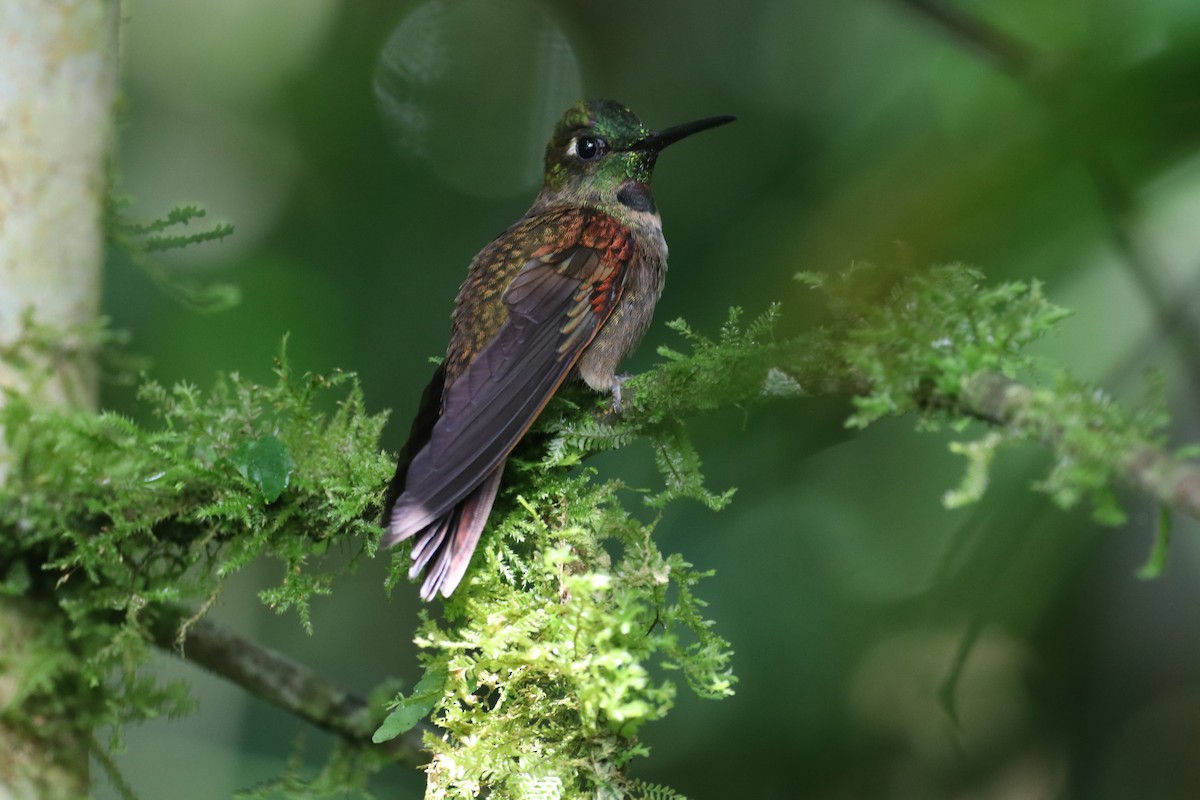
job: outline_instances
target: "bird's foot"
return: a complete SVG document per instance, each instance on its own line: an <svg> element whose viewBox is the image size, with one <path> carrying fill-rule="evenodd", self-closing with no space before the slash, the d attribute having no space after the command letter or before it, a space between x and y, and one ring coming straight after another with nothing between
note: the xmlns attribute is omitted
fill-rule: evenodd
<svg viewBox="0 0 1200 800"><path fill-rule="evenodd" d="M616 375L611 389L613 412L618 415L621 414L623 405L623 385L631 376L628 374Z"/></svg>

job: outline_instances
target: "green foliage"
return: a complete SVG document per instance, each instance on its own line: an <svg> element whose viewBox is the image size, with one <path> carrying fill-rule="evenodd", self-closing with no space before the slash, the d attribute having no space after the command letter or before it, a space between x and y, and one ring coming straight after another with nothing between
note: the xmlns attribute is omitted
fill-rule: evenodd
<svg viewBox="0 0 1200 800"><path fill-rule="evenodd" d="M379 530L373 523L380 491L392 464L376 445L383 418L367 415L353 375L294 375L282 355L276 365L278 380L272 386L257 386L234 375L223 378L207 394L186 383L170 388L147 381L139 394L156 423L142 427L120 416L42 407L25 396L10 395L0 412L11 468L0 490L0 593L36 602L45 621L21 657L38 659L21 688L21 703L3 711L10 722L47 717L86 730L183 710L187 702L179 686L159 686L139 669L150 653L145 608L160 603L210 604L229 575L258 556L269 555L283 562L283 583L263 595L276 609L294 609L307 627L309 598L328 591L334 574L321 569L320 554L333 543L374 542Z"/></svg>
<svg viewBox="0 0 1200 800"><path fill-rule="evenodd" d="M859 429L884 416L927 410L931 399L960 397L966 380L985 370L1012 377L1031 363L1023 348L1052 330L1069 313L1045 300L1039 283L1012 282L988 287L978 271L959 265L942 266L898 279L893 273L864 264L856 264L834 277L802 273L796 278L822 291L835 321L836 343L844 368L870 388L852 398L857 412L846 423Z"/></svg>
<svg viewBox="0 0 1200 800"><path fill-rule="evenodd" d="M1149 557L1144 565L1138 570L1137 575L1142 580L1153 580L1161 576L1166 564L1167 554L1171 539L1172 528L1170 511L1164 507L1160 507L1154 545Z"/></svg>
<svg viewBox="0 0 1200 800"><path fill-rule="evenodd" d="M977 501L983 496L987 488L990 468L997 450L1004 440L1003 434L993 431L974 441L950 443L949 448L952 453L965 456L968 463L966 473L959 486L946 492L943 496L943 504L950 509L961 507Z"/></svg>
<svg viewBox="0 0 1200 800"><path fill-rule="evenodd" d="M268 435L258 439L244 443L229 459L242 476L259 488L266 503L274 502L287 487L294 465L287 447L276 436Z"/></svg>
<svg viewBox="0 0 1200 800"><path fill-rule="evenodd" d="M210 313L226 310L240 302L240 290L234 285L194 280L166 267L151 256L192 246L221 241L234 233L234 226L228 223L215 223L207 227L187 233L177 233L182 228L186 228L195 220L205 218L208 212L197 206L175 207L164 216L147 223L134 222L123 214L127 203L124 199L110 198L108 206L107 234L110 241L118 248L169 297L195 311Z"/></svg>
<svg viewBox="0 0 1200 800"><path fill-rule="evenodd" d="M186 710L183 686L158 686L139 669L150 653L150 611L160 605L209 607L229 574L265 554L283 562L283 581L260 594L276 610L294 610L307 628L310 598L329 593L334 574L319 567L327 546L359 536L370 551L377 539L377 502L393 466L376 448L382 418L367 416L352 376L295 376L281 356L272 386L257 386L234 375L221 378L210 391L145 381L139 394L155 423L144 427L117 415L43 409L25 397L13 395L0 413L15 468L0 492L0 590L14 597L40 597L46 620L39 645L19 648L21 655L38 659L11 722L43 715L88 730ZM380 741L404 732L428 714L467 743L472 725L485 732L483 748L439 747L435 768L451 755L480 780L532 798L606 787L636 797L671 797L669 790L640 784L624 775L629 760L646 752L635 737L640 726L665 714L674 700L674 672L705 697L724 697L732 688L727 644L712 632L692 587L703 576L678 556L663 556L650 542L650 529L619 509L616 485L593 485L591 471L570 478L567 464L546 470L542 462L513 459L495 533L485 538L482 559L447 609L445 628L425 617L419 640L429 649L426 678L398 702L377 735ZM662 419L651 432L667 486L654 505L687 495L717 508L729 498L705 490L698 457L678 421ZM254 796L333 791L336 784L295 771L255 790ZM466 699L480 695L503 699L503 715ZM330 414L318 410L330 389L343 395ZM591 412L563 401L582 430ZM85 703L71 686L91 687Z"/></svg>
<svg viewBox="0 0 1200 800"><path fill-rule="evenodd" d="M327 763L314 774L305 768L303 753L305 736L301 735L297 737L294 754L282 776L236 793L235 800L362 800L371 800L372 795L367 788L369 777L383 765L379 754L347 743L339 743Z"/></svg>
<svg viewBox="0 0 1200 800"><path fill-rule="evenodd" d="M1035 487L1048 494L1062 507L1069 508L1086 498L1092 501L1094 518L1104 525L1121 525L1127 518L1116 502L1113 487L1125 459L1138 448L1159 443L1167 419L1161 397L1151 397L1131 412L1102 390L1059 373L1050 372L1046 380L1054 382L1053 388L1040 388L1024 391L1009 390L1012 424L1004 429L1009 441L1052 442L1056 457L1050 471ZM988 391L989 381L977 381L968 386L968 397L983 395Z"/></svg>
<svg viewBox="0 0 1200 800"><path fill-rule="evenodd" d="M163 233L178 226L186 226L196 219L204 218L208 212L197 206L183 206L174 208L164 217L145 224L141 224L122 219L118 221L121 231L131 237L141 237L141 250L147 253L162 252L186 247L211 241L221 241L227 236L232 235L234 227L227 223L218 223L209 228L188 234L169 234Z"/></svg>
<svg viewBox="0 0 1200 800"><path fill-rule="evenodd" d="M780 317L777 303L745 326L741 326L742 309L733 307L716 341L694 332L682 319L668 325L683 337L691 350L686 354L664 346L657 352L667 360L652 372L627 380L625 406L620 417L609 413L600 418L568 402L556 404L562 415L546 414L536 429L550 434L543 466L548 467L577 465L589 454L622 447L640 436L648 439L655 452L655 463L664 483L664 490L648 497L646 503L657 509L676 499L691 498L716 511L726 506L734 494L733 488L716 494L705 487L699 455L687 435L683 419L729 407L748 408L764 400L784 395L788 390L776 382L764 380L772 358L778 358L781 351L772 338Z"/></svg>
<svg viewBox="0 0 1200 800"><path fill-rule="evenodd" d="M713 510L720 510L728 504L736 490L730 489L717 495L705 488L699 455L686 433L681 421L673 424L667 423L657 427L652 438L655 449L655 463L666 484L663 491L647 499L647 504L655 508L661 508L671 501L681 498L695 499Z"/></svg>
<svg viewBox="0 0 1200 800"><path fill-rule="evenodd" d="M392 705L390 713L372 737L376 744L388 741L412 729L433 710L444 693L448 676L445 672L437 669L432 669L427 671L408 697L399 696Z"/></svg>
<svg viewBox="0 0 1200 800"><path fill-rule="evenodd" d="M823 293L834 322L816 332L812 349L833 355L828 371L843 374L847 385L854 387L855 412L846 424L861 428L885 415L920 413L924 428L935 428L939 418L961 425L978 418L997 426L974 442L952 444L952 451L966 456L970 464L962 484L944 496L948 507L975 501L983 494L991 461L1001 447L1033 441L1050 447L1055 455L1049 473L1035 485L1065 508L1090 498L1095 519L1104 524L1119 524L1125 519L1111 488L1123 471L1125 459L1138 448L1158 444L1166 419L1161 398L1153 398L1131 413L1101 390L1078 381L1028 355L1026 347L1054 329L1069 313L1046 300L1038 282L1012 282L987 287L978 271L954 264L900 277L887 270L858 264L835 276L801 274L798 279ZM1046 388L1032 388L1009 380L1018 377Z"/></svg>
<svg viewBox="0 0 1200 800"><path fill-rule="evenodd" d="M958 266L899 277L858 264L841 275L801 278L823 293L831 318L807 333L780 342L778 306L745 324L735 308L715 340L672 322L685 347L661 349L662 365L627 382L622 414L608 412L608 399L568 392L554 402L515 456L471 570L438 619L423 612L417 637L426 674L407 696L399 695L375 737L380 743L411 729L428 714L440 733L428 734L430 798L472 797L483 791L511 798L677 798L671 790L631 780L625 768L647 750L636 738L642 726L665 715L674 702L676 674L702 697L721 698L732 692L729 645L713 631L695 587L706 574L653 546L652 527L622 509L619 483L599 483L582 462L593 453L647 438L664 486L642 494L651 510L685 497L719 510L733 494L706 489L698 453L686 434L685 418L719 409L838 391L853 397L852 427L862 427L885 415L917 413L924 428L984 420L995 426L980 439L951 445L969 461L966 477L945 499L949 507L975 501L985 492L991 463L1004 446L1033 440L1054 449L1052 468L1038 486L1065 506L1090 497L1100 521L1120 521L1111 486L1131 451L1156 442L1164 417L1157 404L1132 415L1101 393L1040 364L1024 350L1064 318L1033 282L984 286L978 273ZM270 387L227 375L209 391L145 382L140 393L155 423L144 427L116 415L46 410L26 396L11 396L0 414L13 469L0 491L0 593L35 606L42 623L13 652L26 661L19 704L0 711L10 725L49 717L85 730L182 710L187 700L179 687L158 685L138 670L148 656L147 607L211 604L228 575L264 554L282 561L283 580L260 595L271 608L294 611L307 629L309 600L329 592L334 576L321 559L332 545L353 542L374 555L377 506L393 465L376 445L383 418L367 415L353 376L294 376L282 356ZM335 796L345 785L360 786L379 762L350 749L315 778L302 778L298 769L249 796ZM1160 572L1170 532L1166 519L1145 574ZM407 569L407 552L398 552L388 585L401 581ZM53 346L54 337L43 331L25 344ZM1035 389L1011 380L1019 376L1043 385Z"/></svg>
<svg viewBox="0 0 1200 800"><path fill-rule="evenodd" d="M686 800L685 797L665 786L639 781L633 788L629 796L633 800Z"/></svg>
<svg viewBox="0 0 1200 800"><path fill-rule="evenodd" d="M695 332L682 319L668 323L668 327L681 335L689 346L690 352L686 354L664 346L657 351L666 361L652 372L653 381L634 379L636 410L644 414L651 424L682 417L681 401L687 401L688 415L706 413L729 407L743 408L761 400L764 374L779 351L774 345L774 333L781 316L780 304L772 304L768 309L745 326L741 326L742 308L733 307L716 340ZM755 391L749 395L744 389L747 384L754 385Z"/></svg>
<svg viewBox="0 0 1200 800"><path fill-rule="evenodd" d="M486 788L496 796L515 798L674 797L655 787L641 787L624 774L629 760L647 752L635 737L642 724L661 718L672 706L676 689L663 670L678 670L700 696L720 698L733 692L728 647L701 614L704 604L692 591L703 576L677 555L664 556L653 545L650 526L637 522L618 506L618 484L597 484L590 469L574 476L561 469L547 472L540 464L515 462L493 517L495 523L463 585L444 605L443 621L425 615L415 641L425 649L426 680L444 686L431 717L442 735L427 734L426 745L435 753L429 768L429 797L473 797ZM414 698L400 699L398 708L404 711Z"/></svg>

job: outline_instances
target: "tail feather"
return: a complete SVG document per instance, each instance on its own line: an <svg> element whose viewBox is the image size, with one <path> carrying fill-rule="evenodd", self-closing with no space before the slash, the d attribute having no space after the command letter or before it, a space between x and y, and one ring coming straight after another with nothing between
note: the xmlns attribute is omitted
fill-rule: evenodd
<svg viewBox="0 0 1200 800"><path fill-rule="evenodd" d="M444 578L440 583L440 589L444 597L448 597L460 583L467 569L491 510L502 478L505 463L501 462L469 497L459 507L460 515L459 524L450 537L448 545L444 550L447 566ZM436 588L429 590L429 597L435 592Z"/></svg>
<svg viewBox="0 0 1200 800"><path fill-rule="evenodd" d="M420 593L423 600L431 600L438 592L448 598L463 578L487 520L498 490L504 468L503 462L487 475L486 479L450 511L415 533L409 577L414 579L429 566ZM403 517L393 517L392 525L403 527Z"/></svg>
<svg viewBox="0 0 1200 800"><path fill-rule="evenodd" d="M423 600L428 601L433 598L441 587L448 570L448 564L451 553L452 537L449 537L451 544L447 544L445 534L460 524L461 514L461 509L457 507L446 514L439 526L443 532L442 540L430 554L435 556L426 574L420 593ZM409 577L414 580L421 571L416 569L414 563L414 569L410 569Z"/></svg>
<svg viewBox="0 0 1200 800"><path fill-rule="evenodd" d="M424 533L418 536L414 542L411 552L412 565L409 571L410 580L415 579L438 552L446 538L446 534L455 518L455 511L451 511L429 526Z"/></svg>
<svg viewBox="0 0 1200 800"><path fill-rule="evenodd" d="M414 456L428 445L433 427L439 419L441 400L445 384L445 366L439 366L425 391L408 439L399 455L396 474L389 487L384 506L383 526L386 532L381 542L386 548L408 538L414 539L411 555L410 579L415 579L429 567L420 594L427 601L439 592L447 598L462 580L496 497L504 467L502 460L479 485L447 512L423 525L418 520L426 511L405 494L409 468Z"/></svg>

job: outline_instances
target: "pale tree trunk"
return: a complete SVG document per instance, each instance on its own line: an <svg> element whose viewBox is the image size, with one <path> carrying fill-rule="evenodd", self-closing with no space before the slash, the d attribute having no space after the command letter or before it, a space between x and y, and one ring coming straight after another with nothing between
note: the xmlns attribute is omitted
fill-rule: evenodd
<svg viewBox="0 0 1200 800"><path fill-rule="evenodd" d="M67 331L95 320L98 308L103 250L102 217L106 192L106 168L117 82L118 0L0 0L0 354L21 338L26 317L50 330ZM14 694L29 670L36 669L31 644L40 633L39 610L19 601L0 600L0 800L86 796L88 755L85 735L62 735L62 726L45 725L60 732L54 736L40 735L39 722L14 708ZM97 400L94 357L69 333L37 352L36 370L18 369L0 357L0 388L24 391L36 384L40 402L92 408ZM0 430L0 482L9 471Z"/></svg>

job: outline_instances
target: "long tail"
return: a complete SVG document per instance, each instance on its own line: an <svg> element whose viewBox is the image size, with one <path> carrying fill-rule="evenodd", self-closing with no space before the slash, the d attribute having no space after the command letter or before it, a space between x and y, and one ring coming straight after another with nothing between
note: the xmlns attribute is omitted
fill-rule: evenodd
<svg viewBox="0 0 1200 800"><path fill-rule="evenodd" d="M413 528L411 518L420 508L397 503L404 493L410 464L417 454L428 445L434 426L440 417L442 398L445 386L445 367L439 366L424 392L407 441L399 453L397 469L386 496L382 524L386 532L382 543L386 548L408 538L414 539L409 577L413 580L429 565L429 571L419 593L427 601L440 591L447 598L462 580L492 507L504 469L504 461L500 462L486 478L447 513L419 528Z"/></svg>
<svg viewBox="0 0 1200 800"><path fill-rule="evenodd" d="M450 511L415 533L412 554L413 563L409 572L410 579L415 579L428 565L428 571L419 593L427 602L439 592L448 598L461 581L467 569L494 502L504 469L503 461L483 482ZM391 518L388 537L407 528L407 515L402 512ZM418 507L413 513L421 513ZM396 540L408 537L401 535Z"/></svg>

